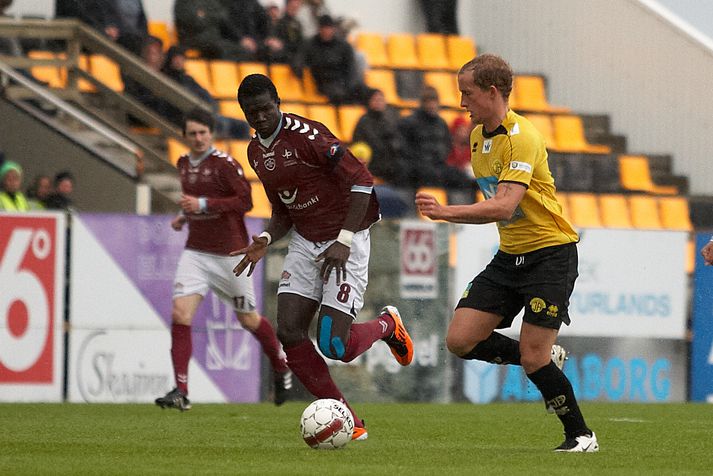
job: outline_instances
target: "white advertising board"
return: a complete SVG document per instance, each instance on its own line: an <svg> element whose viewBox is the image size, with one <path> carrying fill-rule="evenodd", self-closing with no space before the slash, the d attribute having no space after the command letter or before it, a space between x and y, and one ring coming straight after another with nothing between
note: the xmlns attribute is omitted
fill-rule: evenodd
<svg viewBox="0 0 713 476"><path fill-rule="evenodd" d="M569 309L572 325L562 327L560 335L583 336L647 337L685 338L687 313L685 256L688 237L686 232L597 229L580 230L579 257L579 274L571 300ZM468 282L486 266L496 251L498 244L497 230L494 225L480 226L463 226L457 230L457 247L456 290L453 297L457 301ZM520 322L518 317L510 331L518 332Z"/></svg>

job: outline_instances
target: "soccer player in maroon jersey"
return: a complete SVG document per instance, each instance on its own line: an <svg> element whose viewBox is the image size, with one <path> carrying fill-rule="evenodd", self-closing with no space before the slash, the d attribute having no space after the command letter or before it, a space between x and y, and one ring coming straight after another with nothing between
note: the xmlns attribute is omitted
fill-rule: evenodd
<svg viewBox="0 0 713 476"><path fill-rule="evenodd" d="M250 245L235 252L244 255L233 271L239 277L247 267L249 277L256 263L266 254L268 245L293 230L278 289L277 332L286 354L289 367L311 393L318 398L333 398L347 403L332 379L325 361L317 352L308 334L310 322L318 313L317 340L319 349L326 358L349 362L370 348L375 341L384 340L399 363L407 366L413 359L413 344L395 307L387 305L376 319L361 323L354 322L361 307L367 283L370 248L369 227L379 219L379 207L373 188L373 179L362 162L355 158L323 124L297 115L281 112L278 94L272 81L264 75L254 74L246 77L239 86L238 100L248 122L257 132L248 146L248 157L261 182L272 205L272 214L264 232L254 237ZM368 436L363 422L350 407L356 424L352 439L363 440Z"/></svg>
<svg viewBox="0 0 713 476"><path fill-rule="evenodd" d="M177 164L180 175L183 194L180 203L183 212L173 219L170 226L179 231L187 222L189 231L186 247L180 258L174 283L171 336L172 340L171 354L175 377L176 387L166 395L157 399L155 403L163 408L176 408L182 411L192 408L188 397L188 365L192 352L191 323L199 305L209 288L234 309L239 322L258 339L273 368L275 381L275 404L283 404L292 385L292 375L270 322L256 312L252 280L247 276L243 279L231 279L234 260L230 255L231 250L247 246L248 238L243 215L252 208L251 187L237 161L213 147L214 117L206 111L195 109L186 114L183 125L183 132L191 152L180 157Z"/></svg>

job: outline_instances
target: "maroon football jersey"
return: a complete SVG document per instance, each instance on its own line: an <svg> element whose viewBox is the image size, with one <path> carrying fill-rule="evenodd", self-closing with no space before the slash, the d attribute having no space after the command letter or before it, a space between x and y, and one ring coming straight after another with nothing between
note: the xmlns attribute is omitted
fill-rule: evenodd
<svg viewBox="0 0 713 476"><path fill-rule="evenodd" d="M256 135L248 145L248 156L251 164L262 183L274 209L281 207L287 211L297 232L310 241L327 241L337 237L346 217L349 205L352 187L362 188L367 192L373 185L373 178L364 165L321 123L291 113L283 113L281 129L268 147L263 146ZM371 189L371 200L359 229L364 230L379 219L379 208L375 193Z"/></svg>
<svg viewBox="0 0 713 476"><path fill-rule="evenodd" d="M249 243L243 215L252 208L251 188L239 163L226 153L215 150L195 167L190 164L188 155L181 156L177 162L183 194L206 198L206 209L204 213L187 214L189 231L186 248L222 255L227 255L232 251L245 247Z"/></svg>

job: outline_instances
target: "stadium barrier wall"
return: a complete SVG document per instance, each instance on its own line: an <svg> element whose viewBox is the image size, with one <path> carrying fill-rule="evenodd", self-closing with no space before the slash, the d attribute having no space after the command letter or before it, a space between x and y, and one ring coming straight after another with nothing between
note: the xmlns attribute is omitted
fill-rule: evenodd
<svg viewBox="0 0 713 476"><path fill-rule="evenodd" d="M170 357L170 315L172 278L186 235L170 230L170 216L75 214L68 229L62 214L0 215L0 401L60 401L65 377L69 402L148 402L173 385ZM580 398L587 400L624 401L685 401L688 384L686 325L687 305L684 257L686 233L659 231L583 230L580 251L580 276L572 300L572 325L563 329L560 342L573 351L564 368ZM370 282L360 320L370 319L387 303L399 306L417 346L413 365L398 367L385 344L378 342L368 352L350 364L329 362L334 377L352 401L426 401L445 402L464 399L474 402L537 400L537 395L519 368L460 361L448 353L443 342L453 306L468 282L490 260L498 245L495 226L456 226L428 221L383 221L373 226ZM231 311L210 294L194 323L194 356L190 368L192 398L199 402L260 401L261 367L266 366L255 340L237 325ZM276 293L288 240L273 244L264 264L256 269L256 287L260 309L271 318L275 317ZM702 303L696 309L694 348L691 381L710 387L711 305ZM65 264L70 264L66 377L62 325L65 308L63 295ZM65 263L64 230L71 229L70 261ZM261 220L248 220L250 234L262 230ZM39 291L27 294L31 286L17 284L31 281ZM700 289L710 288L710 282L701 280ZM709 398L709 387L700 398Z"/></svg>

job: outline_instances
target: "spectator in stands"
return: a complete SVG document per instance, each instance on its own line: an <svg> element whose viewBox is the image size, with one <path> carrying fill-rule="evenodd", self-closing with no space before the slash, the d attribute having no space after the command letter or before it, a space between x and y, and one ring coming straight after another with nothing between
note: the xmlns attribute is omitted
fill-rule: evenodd
<svg viewBox="0 0 713 476"><path fill-rule="evenodd" d="M246 44L250 43L250 48L254 55L260 55L263 41L268 37L268 30L269 18L265 9L258 0L220 0L223 6L228 13L232 24L234 24L243 35L242 41Z"/></svg>
<svg viewBox="0 0 713 476"><path fill-rule="evenodd" d="M28 202L25 196L21 191L21 187L23 171L21 166L15 162L6 160L0 168L0 211L13 212L25 212L30 210Z"/></svg>
<svg viewBox="0 0 713 476"><path fill-rule="evenodd" d="M55 175L54 182L54 192L47 197L45 204L47 209L53 209L70 211L73 207L71 196L73 192L75 179L71 172L67 171L61 171Z"/></svg>
<svg viewBox="0 0 713 476"><path fill-rule="evenodd" d="M301 78L303 73L304 61L304 49L305 43L304 39L303 28L298 16L303 4L303 0L286 0L284 12L277 25L275 34L283 44L283 53L280 59L275 59L276 62L284 62L289 64L296 75Z"/></svg>
<svg viewBox="0 0 713 476"><path fill-rule="evenodd" d="M180 46L172 46L167 52L164 64L161 71L169 77L210 105L213 112L216 113L216 136L221 138L226 137L240 139L248 139L250 136L250 128L246 122L236 119L227 117L217 114L219 105L209 92L205 89L191 76L185 70L185 49ZM181 124L183 117L183 113L178 109L170 104L166 104L166 115L173 122L177 124Z"/></svg>
<svg viewBox="0 0 713 476"><path fill-rule="evenodd" d="M44 210L46 207L45 203L47 199L53 192L52 185L52 180L49 176L42 174L35 176L26 191L26 197L31 210Z"/></svg>
<svg viewBox="0 0 713 476"><path fill-rule="evenodd" d="M103 33L111 39L135 54L140 54L142 43L148 35L148 27L147 18L141 0L88 0L84 2L70 1L57 1L56 17L73 17L81 20L93 28Z"/></svg>
<svg viewBox="0 0 713 476"><path fill-rule="evenodd" d="M239 26L231 17L229 12L219 0L176 0L174 7L174 20L180 44L189 49L197 49L204 58L223 59L238 61L249 61L257 59L257 44L255 40L240 30Z"/></svg>
<svg viewBox="0 0 713 476"><path fill-rule="evenodd" d="M447 35L458 35L459 31L457 23L457 0L418 0L426 21L426 28L429 33L439 33Z"/></svg>
<svg viewBox="0 0 713 476"><path fill-rule="evenodd" d="M0 37L0 55L13 56L23 56L23 50L20 42L17 37ZM0 17L7 17L6 11L12 4L14 0L0 0Z"/></svg>
<svg viewBox="0 0 713 476"><path fill-rule="evenodd" d="M308 42L305 52L305 63L311 70L320 93L328 97L330 101L335 104L362 102L367 89L362 78L358 73L354 50L348 42L336 36L336 24L333 18L327 14L319 18L319 32Z"/></svg>
<svg viewBox="0 0 713 476"><path fill-rule="evenodd" d="M473 127L471 123L463 117L458 116L451 123L450 129L452 145L446 162L448 166L461 170L468 175L472 177L473 175L471 163L471 150L469 142L470 133Z"/></svg>
<svg viewBox="0 0 713 476"><path fill-rule="evenodd" d="M124 92L137 100L145 106L162 116L169 117L172 106L164 100L157 96L149 89L139 82L129 77L124 77ZM160 72L165 60L162 40L154 36L148 36L144 41L140 55L148 68L156 72ZM140 123L140 121L130 117L130 122L135 123ZM173 122L180 123L180 118Z"/></svg>
<svg viewBox="0 0 713 476"><path fill-rule="evenodd" d="M364 142L371 148L371 158L368 164L369 171L375 176L392 185L402 185L407 178L403 176L405 166L401 157L402 147L402 140L398 125L400 117L398 112L386 104L386 100L382 91L378 89L371 89L367 94L367 111L359 120L353 132L353 142Z"/></svg>
<svg viewBox="0 0 713 476"><path fill-rule="evenodd" d="M440 106L438 93L433 87L427 86L423 90L420 100L420 106L410 115L402 119L400 126L404 139L404 149L407 153L408 162L407 167L409 185L415 188L426 186L432 186L443 187L453 191L460 190L476 190L475 181L460 170L446 165L446 160L451 149L451 137L448 125L439 115Z"/></svg>

